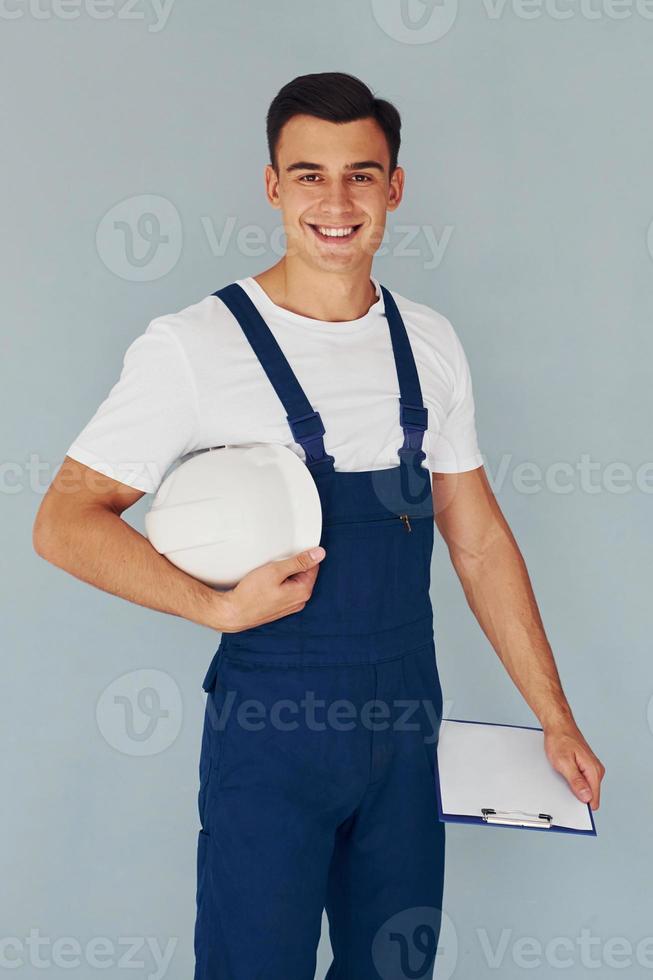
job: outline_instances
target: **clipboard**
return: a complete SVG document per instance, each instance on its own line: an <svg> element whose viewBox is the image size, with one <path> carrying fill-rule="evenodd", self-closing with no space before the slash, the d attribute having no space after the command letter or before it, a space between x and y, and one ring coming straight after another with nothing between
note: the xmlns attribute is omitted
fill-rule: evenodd
<svg viewBox="0 0 653 980"><path fill-rule="evenodd" d="M525 829L597 836L592 810L589 804L578 800L564 777L552 767L544 751L543 729L538 727L499 724L458 719L443 719L440 727L436 757L436 790L439 820L445 822Z"/></svg>

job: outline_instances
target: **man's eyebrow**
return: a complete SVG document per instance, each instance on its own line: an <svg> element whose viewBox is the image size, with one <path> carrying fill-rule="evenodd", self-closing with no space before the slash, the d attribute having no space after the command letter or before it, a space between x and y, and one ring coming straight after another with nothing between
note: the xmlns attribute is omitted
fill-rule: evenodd
<svg viewBox="0 0 653 980"><path fill-rule="evenodd" d="M383 173L385 169L381 163L375 160L365 160L344 165L346 170L352 170L375 169ZM286 172L290 172L298 170L304 170L321 172L326 169L323 165L316 163L305 161L300 161L290 165L286 168Z"/></svg>

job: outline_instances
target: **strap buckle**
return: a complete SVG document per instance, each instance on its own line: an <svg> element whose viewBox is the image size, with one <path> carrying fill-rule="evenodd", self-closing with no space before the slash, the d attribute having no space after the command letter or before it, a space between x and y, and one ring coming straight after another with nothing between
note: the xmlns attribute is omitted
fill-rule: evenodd
<svg viewBox="0 0 653 980"><path fill-rule="evenodd" d="M296 442L300 444L306 441L318 438L324 435L326 431L321 419L319 412L314 411L305 415L293 418L286 416Z"/></svg>
<svg viewBox="0 0 653 980"><path fill-rule="evenodd" d="M424 406L416 406L405 403L400 399L400 423L404 433L404 444L398 451L400 458L405 458L407 462L414 462L418 466L427 456L422 449L423 436L428 424L428 409Z"/></svg>
<svg viewBox="0 0 653 980"><path fill-rule="evenodd" d="M323 437L326 431L321 419L319 412L314 411L301 416L292 418L286 416L295 441L303 447L306 457L306 465L314 472L329 471L334 463L334 457L325 452Z"/></svg>
<svg viewBox="0 0 653 980"><path fill-rule="evenodd" d="M426 431L428 423L428 409L424 406L416 406L403 403L400 398L400 423L403 428L409 431Z"/></svg>

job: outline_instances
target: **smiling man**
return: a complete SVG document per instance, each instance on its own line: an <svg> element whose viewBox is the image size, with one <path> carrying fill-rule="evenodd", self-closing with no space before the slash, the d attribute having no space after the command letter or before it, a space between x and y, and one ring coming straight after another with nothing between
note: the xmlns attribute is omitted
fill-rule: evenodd
<svg viewBox="0 0 653 980"><path fill-rule="evenodd" d="M349 74L327 73L296 77L273 100L266 122L271 163L264 169L268 201L281 211L288 247L281 261L257 275L241 278L175 314L156 318L127 350L121 377L73 444L39 511L33 535L38 554L103 590L220 631L223 635L204 680L207 700L200 768L195 980L312 980L323 909L327 910L333 954L329 980L378 980L378 976L431 975L440 931L444 868L444 824L437 819L434 770L443 698L435 656L429 570L436 522L474 614L511 678L543 726L548 757L579 798L597 809L604 768L583 737L565 698L521 554L489 487L476 439L472 385L465 355L452 325L438 311L387 288L371 275L372 260L382 240L387 214L401 204L405 173L398 163L400 120L397 110ZM120 516L146 492L154 492L175 460L206 447L254 442L286 444L306 463L320 493L324 523L320 549L256 568L229 592L218 593L175 568ZM265 710L253 721L237 709L251 703Z"/></svg>

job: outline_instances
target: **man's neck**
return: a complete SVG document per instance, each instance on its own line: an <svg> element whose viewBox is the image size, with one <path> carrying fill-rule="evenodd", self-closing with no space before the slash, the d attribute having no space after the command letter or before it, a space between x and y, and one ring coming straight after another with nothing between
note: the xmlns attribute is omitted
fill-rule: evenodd
<svg viewBox="0 0 653 980"><path fill-rule="evenodd" d="M318 320L329 322L346 322L363 317L377 300L375 289L369 275L369 269L353 274L325 273L308 268L292 266L282 259L278 264L253 277L275 304L292 312Z"/></svg>

